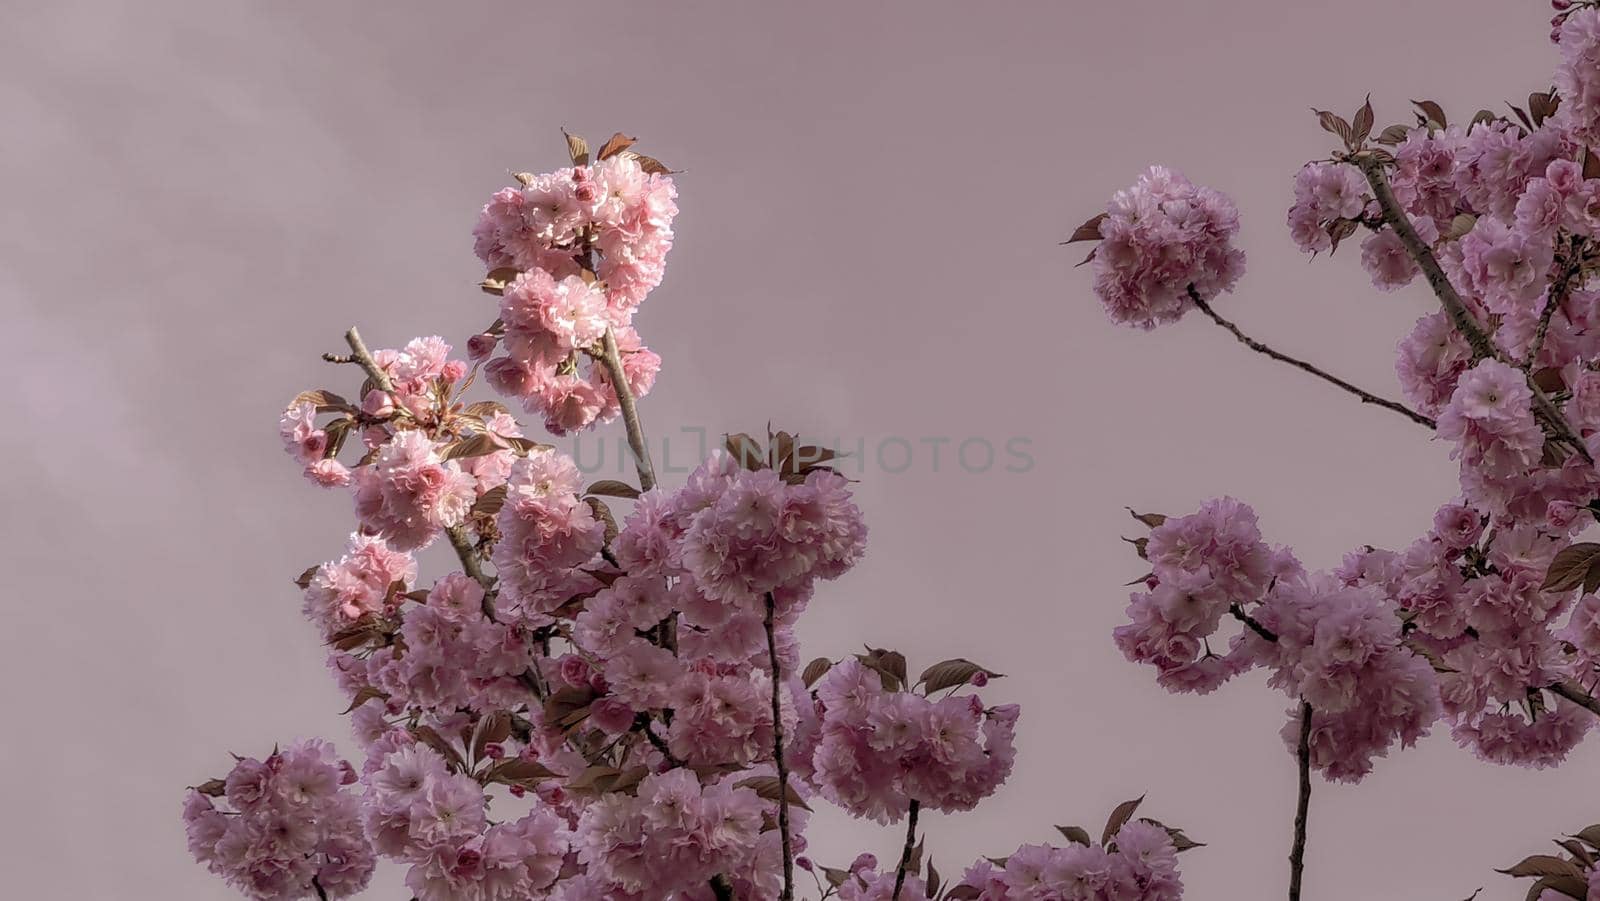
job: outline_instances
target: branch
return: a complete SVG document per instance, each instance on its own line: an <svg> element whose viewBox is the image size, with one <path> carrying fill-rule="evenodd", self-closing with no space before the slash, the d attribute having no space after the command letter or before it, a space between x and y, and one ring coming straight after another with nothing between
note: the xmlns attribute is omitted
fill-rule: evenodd
<svg viewBox="0 0 1600 901"><path fill-rule="evenodd" d="M1294 828L1294 841L1289 858L1291 869L1288 901L1299 901L1301 894L1308 815L1311 786L1310 779L1310 738L1313 711L1310 704L1301 700L1301 725L1297 749L1298 763L1299 793Z"/></svg>
<svg viewBox="0 0 1600 901"><path fill-rule="evenodd" d="M1268 346L1247 336L1233 323L1215 312L1207 302L1203 300L1192 285L1188 288L1189 297L1202 312L1252 350L1305 371L1357 396L1364 403L1374 404L1398 413L1419 424L1431 429L1435 428L1434 420L1416 412L1402 404L1370 393L1309 363L1279 352Z"/></svg>
<svg viewBox="0 0 1600 901"><path fill-rule="evenodd" d="M445 532L462 565L464 572L480 584L484 590L482 609L485 616L492 621L496 621L495 600L493 586L494 579L482 571L477 550L462 526L458 525L447 528Z"/></svg>
<svg viewBox="0 0 1600 901"><path fill-rule="evenodd" d="M1592 694L1573 683L1559 683L1547 687L1549 691L1561 698L1586 709L1600 717L1600 702Z"/></svg>
<svg viewBox="0 0 1600 901"><path fill-rule="evenodd" d="M390 378L378 365L363 341L356 327L351 327L344 336L347 344L353 353L348 357L339 357L326 353L323 358L331 362L342 363L346 362L358 364L378 388L391 394L395 391L394 386ZM358 406L365 398L357 398Z"/></svg>
<svg viewBox="0 0 1600 901"><path fill-rule="evenodd" d="M770 590L765 597L765 612L764 623L771 669L771 703L774 741L773 750L778 776L778 822L781 836L784 882L779 901L794 901L794 883L788 808L788 771L784 753L784 735L780 704L781 677L775 637L774 622L775 598Z"/></svg>
<svg viewBox="0 0 1600 901"><path fill-rule="evenodd" d="M614 335L612 330L608 328L603 340L603 355L601 359L617 397L639 478L641 491L650 491L656 483L648 448L638 416L634 398L628 383Z"/></svg>
<svg viewBox="0 0 1600 901"><path fill-rule="evenodd" d="M328 896L325 889L321 884L317 876L313 875L311 879L311 884L318 898L322 901L328 901Z"/></svg>
<svg viewBox="0 0 1600 901"><path fill-rule="evenodd" d="M1508 362L1494 346L1489 336L1478 324L1440 266L1430 247L1422 241L1396 199L1385 175L1382 160L1370 154L1361 154L1348 158L1364 174L1381 208L1384 221L1394 230L1408 254L1421 270L1458 331L1466 338L1473 350L1475 361L1487 358ZM1587 448L1564 418L1560 411L1530 376L1527 381L1534 400L1534 409L1556 438L1569 444L1590 464L1594 461Z"/></svg>
<svg viewBox="0 0 1600 901"><path fill-rule="evenodd" d="M1258 635L1267 641L1276 643L1279 639L1277 635L1245 612L1239 604L1235 603L1229 606L1229 612Z"/></svg>
<svg viewBox="0 0 1600 901"><path fill-rule="evenodd" d="M920 805L916 799L910 800L907 832L901 856L897 867L895 884L891 901L899 901L907 870L914 849L915 835Z"/></svg>

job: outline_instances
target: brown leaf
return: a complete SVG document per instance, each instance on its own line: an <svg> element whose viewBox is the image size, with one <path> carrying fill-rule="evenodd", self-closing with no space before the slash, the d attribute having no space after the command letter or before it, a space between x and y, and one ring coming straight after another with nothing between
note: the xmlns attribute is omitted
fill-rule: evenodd
<svg viewBox="0 0 1600 901"><path fill-rule="evenodd" d="M823 866L822 869L826 880L835 888L841 886L852 877L851 871Z"/></svg>
<svg viewBox="0 0 1600 901"><path fill-rule="evenodd" d="M1462 213L1453 217L1447 229L1441 237L1446 240L1453 240L1461 238L1472 230L1476 223L1476 217L1470 214Z"/></svg>
<svg viewBox="0 0 1600 901"><path fill-rule="evenodd" d="M1102 846L1108 845L1119 830L1133 815L1143 800L1143 795L1138 798L1124 802L1114 809L1105 826L1101 841Z"/></svg>
<svg viewBox="0 0 1600 901"><path fill-rule="evenodd" d="M503 506L509 486L502 484L480 496L473 506L472 511L473 515L490 516L495 516Z"/></svg>
<svg viewBox="0 0 1600 901"><path fill-rule="evenodd" d="M1480 109L1472 118L1469 123L1469 131L1473 125L1496 122L1500 117L1490 110L1484 109Z"/></svg>
<svg viewBox="0 0 1600 901"><path fill-rule="evenodd" d="M604 160L621 152L636 143L636 138L627 136L620 132L616 132L607 140L598 152L596 159Z"/></svg>
<svg viewBox="0 0 1600 901"><path fill-rule="evenodd" d="M1137 539L1131 539L1124 537L1121 539L1135 546L1136 552L1141 559L1148 559L1147 550L1147 546L1149 541L1149 537L1141 537Z"/></svg>
<svg viewBox="0 0 1600 901"><path fill-rule="evenodd" d="M561 133L565 136L570 159L575 166L586 166L589 162L589 149L587 143L582 137L568 133L563 128Z"/></svg>
<svg viewBox="0 0 1600 901"><path fill-rule="evenodd" d="M1412 127L1401 124L1386 126L1374 140L1377 143L1392 146L1403 143L1408 137Z"/></svg>
<svg viewBox="0 0 1600 901"><path fill-rule="evenodd" d="M1131 508L1127 508L1134 519L1151 528L1155 528L1161 526L1168 518L1166 515L1154 513L1138 513Z"/></svg>
<svg viewBox="0 0 1600 901"><path fill-rule="evenodd" d="M1586 150L1583 166L1582 174L1585 180L1593 178L1600 178L1600 156L1597 156L1593 150Z"/></svg>
<svg viewBox="0 0 1600 901"><path fill-rule="evenodd" d="M1140 818L1141 821L1162 828L1167 832L1176 852L1181 853L1194 848L1205 847L1205 843L1200 843L1191 839L1178 828L1168 826L1156 820L1148 818Z"/></svg>
<svg viewBox="0 0 1600 901"><path fill-rule="evenodd" d="M1558 553L1550 565L1541 588L1545 591L1563 592L1572 590L1582 585L1591 570L1600 564L1600 544L1588 542L1579 542L1568 546Z"/></svg>
<svg viewBox="0 0 1600 901"><path fill-rule="evenodd" d="M1534 92L1529 95L1527 108L1534 127L1541 126L1546 119L1554 112L1555 102L1552 94L1545 92Z"/></svg>
<svg viewBox="0 0 1600 901"><path fill-rule="evenodd" d="M607 791L609 782L620 774L620 770L610 767L597 765L588 767L567 783L567 788L576 791L593 790L601 792Z"/></svg>
<svg viewBox="0 0 1600 901"><path fill-rule="evenodd" d="M1587 881L1581 876L1562 875L1541 877L1531 888L1527 898L1531 901L1541 898L1546 890L1556 891L1578 901L1583 901L1587 896Z"/></svg>
<svg viewBox="0 0 1600 901"><path fill-rule="evenodd" d="M1588 826L1572 836L1578 839L1600 852L1600 824Z"/></svg>
<svg viewBox="0 0 1600 901"><path fill-rule="evenodd" d="M616 480L599 480L591 485L585 490L584 495L596 495L634 499L638 498L641 493L638 489L626 483Z"/></svg>
<svg viewBox="0 0 1600 901"><path fill-rule="evenodd" d="M725 436L725 447L728 453L745 469L755 471L764 468L765 460L759 444L756 440L747 434L739 433Z"/></svg>
<svg viewBox="0 0 1600 901"><path fill-rule="evenodd" d="M497 413L511 415L509 409L502 404L496 401L489 400L476 402L464 408L463 412L470 415L486 418Z"/></svg>
<svg viewBox="0 0 1600 901"><path fill-rule="evenodd" d="M196 792L212 797L220 797L224 795L226 790L225 784L225 780L213 778L193 787Z"/></svg>
<svg viewBox="0 0 1600 901"><path fill-rule="evenodd" d="M333 410L353 411L355 408L345 399L339 395L326 389L315 389L302 392L296 396L292 405L309 402L318 407L318 412L327 412Z"/></svg>
<svg viewBox="0 0 1600 901"><path fill-rule="evenodd" d="M345 715L362 706L370 700L376 699L387 700L390 695L370 686L365 686L358 691L347 708L342 711L340 715Z"/></svg>
<svg viewBox="0 0 1600 901"><path fill-rule="evenodd" d="M1446 128L1448 124L1444 111L1438 103L1430 100L1412 100L1413 104L1421 111L1422 124L1431 128Z"/></svg>
<svg viewBox="0 0 1600 901"><path fill-rule="evenodd" d="M966 884L957 885L957 886L944 896L944 901L972 901L980 898L982 894L982 890L976 887Z"/></svg>
<svg viewBox="0 0 1600 901"><path fill-rule="evenodd" d="M925 898L937 898L939 889L942 883L942 877L935 867L931 856L928 862L928 874L925 881L926 887Z"/></svg>
<svg viewBox="0 0 1600 901"><path fill-rule="evenodd" d="M1093 842L1091 837L1087 830L1078 826L1062 826L1058 825L1054 827L1070 842L1087 846L1092 846Z"/></svg>
<svg viewBox="0 0 1600 901"><path fill-rule="evenodd" d="M1108 217L1108 213L1101 212L1080 225L1063 244L1068 244L1083 241L1099 241L1102 237L1100 228L1103 221Z"/></svg>
<svg viewBox="0 0 1600 901"><path fill-rule="evenodd" d="M1356 113L1351 123L1354 139L1351 149L1355 149L1362 145L1370 135L1374 122L1374 115L1369 94L1366 98L1364 104Z"/></svg>
<svg viewBox="0 0 1600 901"><path fill-rule="evenodd" d="M902 654L896 651L868 647L870 661L869 665L881 672L891 676L903 685L907 682L907 660Z"/></svg>
<svg viewBox="0 0 1600 901"><path fill-rule="evenodd" d="M1341 138L1347 147L1353 148L1353 131L1349 123L1339 116L1329 111L1312 110L1317 114L1320 126L1325 130Z"/></svg>
<svg viewBox="0 0 1600 901"><path fill-rule="evenodd" d="M482 456L506 449L498 439L488 433L480 432L473 434L466 438L449 445L441 455L441 459L445 461Z"/></svg>
<svg viewBox="0 0 1600 901"><path fill-rule="evenodd" d="M735 784L735 788L749 788L755 791L757 795L766 800L777 802L780 796L780 780L775 776L761 776L748 778ZM787 788L787 797L789 805L808 810L812 810L797 793L795 787L791 783Z"/></svg>
<svg viewBox="0 0 1600 901"><path fill-rule="evenodd" d="M987 669L963 658L954 658L934 664L923 671L918 681L923 687L924 694L929 695L943 689L970 683L974 676L981 673L990 678L1001 678L1002 674Z"/></svg>
<svg viewBox="0 0 1600 901"><path fill-rule="evenodd" d="M509 267L502 267L491 270L479 284L480 289L487 293L498 296L503 296L505 290L520 274L519 270Z"/></svg>
<svg viewBox="0 0 1600 901"><path fill-rule="evenodd" d="M819 657L807 664L802 673L802 679L805 686L809 688L828 672L832 665L832 661L825 657Z"/></svg>
<svg viewBox="0 0 1600 901"><path fill-rule="evenodd" d="M798 472L794 465L793 460L795 448L795 439L793 435L783 431L779 431L775 435L769 433L769 446L768 451L769 465L781 473L793 473Z"/></svg>
<svg viewBox="0 0 1600 901"><path fill-rule="evenodd" d="M621 154L635 161L639 164L642 170L648 174L669 175L675 172L657 159L628 150Z"/></svg>
<svg viewBox="0 0 1600 901"><path fill-rule="evenodd" d="M510 758L501 761L490 768L486 776L486 780L508 784L523 784L531 788L530 783L552 778L558 778L557 774L537 762L519 758Z"/></svg>
<svg viewBox="0 0 1600 901"><path fill-rule="evenodd" d="M608 545L616 538L619 533L618 525L608 506L597 497L585 497L585 501L591 508L596 518L604 524L604 540Z"/></svg>
<svg viewBox="0 0 1600 901"><path fill-rule="evenodd" d="M555 446L538 442L527 438L515 437L506 437L502 439L515 451L524 456L534 451L544 451L553 450Z"/></svg>
<svg viewBox="0 0 1600 901"><path fill-rule="evenodd" d="M1532 855L1510 868L1496 870L1498 872L1517 877L1555 877L1570 876L1582 879L1585 875L1581 868L1571 861L1551 855Z"/></svg>
<svg viewBox="0 0 1600 901"><path fill-rule="evenodd" d="M302 590L306 590L318 571L323 567L319 564L308 568L295 578L294 583Z"/></svg>
<svg viewBox="0 0 1600 901"><path fill-rule="evenodd" d="M455 748L435 730L428 726L414 726L410 730L414 737L439 753L455 766L458 771L466 770L465 762Z"/></svg>
<svg viewBox="0 0 1600 901"><path fill-rule="evenodd" d="M795 448L790 458L796 472L803 474L818 466L834 459L839 456L835 451L811 445L803 445Z"/></svg>
<svg viewBox="0 0 1600 901"><path fill-rule="evenodd" d="M1594 854L1582 843L1573 839L1554 840L1556 844L1571 854L1576 861L1585 867L1592 868L1596 861Z"/></svg>

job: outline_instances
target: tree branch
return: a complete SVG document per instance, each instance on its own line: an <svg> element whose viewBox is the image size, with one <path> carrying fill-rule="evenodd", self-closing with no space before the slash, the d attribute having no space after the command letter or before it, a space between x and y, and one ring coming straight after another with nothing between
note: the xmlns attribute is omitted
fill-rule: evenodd
<svg viewBox="0 0 1600 901"><path fill-rule="evenodd" d="M1408 254L1421 270L1458 331L1466 338L1473 350L1475 361L1487 358L1508 362L1495 346L1487 333L1481 328L1440 266L1430 247L1422 241L1396 199L1385 175L1383 161L1371 154L1359 154L1348 158L1365 176L1380 206L1385 223L1394 230ZM1569 425L1560 411L1530 376L1527 382L1533 397L1535 411L1555 437L1568 444L1588 462L1594 462L1586 446Z"/></svg>
<svg viewBox="0 0 1600 901"><path fill-rule="evenodd" d="M627 380L613 331L608 328L603 339L604 352L601 359L617 397L640 482L641 491L650 491L656 483L648 447L638 416L634 398Z"/></svg>
<svg viewBox="0 0 1600 901"><path fill-rule="evenodd" d="M1246 335L1233 323L1220 315L1190 286L1188 290L1189 297L1198 309L1252 350L1305 371L1357 396L1364 403L1373 404L1396 412L1417 423L1431 429L1435 428L1434 420L1416 412L1402 404L1370 393L1307 362L1282 353Z"/></svg>
<svg viewBox="0 0 1600 901"><path fill-rule="evenodd" d="M781 674L776 645L774 622L775 600L772 592L767 592L765 598L765 614L764 621L771 671L771 706L774 738L773 753L778 776L778 821L781 837L784 881L780 901L794 901L793 867L788 809L788 771L784 753L784 733L781 712Z"/></svg>
<svg viewBox="0 0 1600 901"><path fill-rule="evenodd" d="M1294 826L1294 840L1289 859L1291 868L1288 901L1299 901L1301 893L1311 785L1310 780L1310 740L1313 711L1311 705L1301 700L1301 724L1297 749L1298 767L1298 800Z"/></svg>
<svg viewBox="0 0 1600 901"><path fill-rule="evenodd" d="M1600 702L1589 692L1574 683L1558 683L1547 687L1549 691L1561 698L1586 709L1600 717Z"/></svg>
<svg viewBox="0 0 1600 901"><path fill-rule="evenodd" d="M908 825L904 844L897 868L892 901L899 901L910 860L914 850L916 828L920 806L918 800L912 799L909 806Z"/></svg>
<svg viewBox="0 0 1600 901"><path fill-rule="evenodd" d="M1229 606L1229 613L1242 622L1254 632L1267 641L1276 643L1279 639L1277 635L1245 612L1239 604L1235 603Z"/></svg>

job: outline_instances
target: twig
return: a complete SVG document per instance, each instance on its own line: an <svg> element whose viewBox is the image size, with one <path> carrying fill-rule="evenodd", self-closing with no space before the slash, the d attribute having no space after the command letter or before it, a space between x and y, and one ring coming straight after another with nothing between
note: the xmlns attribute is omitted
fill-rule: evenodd
<svg viewBox="0 0 1600 901"><path fill-rule="evenodd" d="M1362 402L1376 405L1396 412L1419 424L1431 429L1435 428L1434 420L1414 411L1402 404L1373 394L1329 373L1310 363L1282 353L1261 342L1254 340L1241 331L1235 324L1221 316L1190 286L1188 290L1189 296L1198 309L1252 350L1305 371L1357 396Z"/></svg>
<svg viewBox="0 0 1600 901"><path fill-rule="evenodd" d="M627 380L613 331L608 328L603 339L604 352L601 359L618 400L630 448L633 455L642 491L650 491L656 483L648 448L638 416L634 398Z"/></svg>
<svg viewBox="0 0 1600 901"><path fill-rule="evenodd" d="M322 901L328 901L328 896L324 888L321 884L317 876L313 875L311 879L311 884L316 893L317 897Z"/></svg>
<svg viewBox="0 0 1600 901"><path fill-rule="evenodd" d="M1267 628L1244 611L1240 604L1234 603L1229 608L1229 612L1258 635L1269 642L1278 642L1279 636Z"/></svg>
<svg viewBox="0 0 1600 901"><path fill-rule="evenodd" d="M479 583L484 589L482 608L484 615L491 621L496 621L494 582L493 578L484 573L480 564L478 552L463 527L458 525L447 528L445 532L466 574Z"/></svg>
<svg viewBox="0 0 1600 901"><path fill-rule="evenodd" d="M909 806L908 824L904 846L898 863L892 901L899 901L910 860L914 850L915 835L920 806L918 800L912 799Z"/></svg>
<svg viewBox="0 0 1600 901"><path fill-rule="evenodd" d="M794 885L788 805L788 770L784 755L784 733L781 712L781 676L776 644L774 624L775 600L772 592L766 592L764 626L767 641L771 671L771 702L774 740L773 751L778 777L778 822L781 838L784 882L779 901L794 901Z"/></svg>
<svg viewBox="0 0 1600 901"><path fill-rule="evenodd" d="M1311 785L1310 778L1310 740L1313 711L1311 705L1302 700L1301 711L1301 724L1297 749L1298 763L1299 793L1294 828L1294 840L1289 859L1291 867L1288 901L1299 901L1301 893Z"/></svg>

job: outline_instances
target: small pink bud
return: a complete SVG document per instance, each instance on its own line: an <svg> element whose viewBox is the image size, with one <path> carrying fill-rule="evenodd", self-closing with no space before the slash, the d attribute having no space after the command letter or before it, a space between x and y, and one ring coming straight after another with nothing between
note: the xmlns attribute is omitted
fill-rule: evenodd
<svg viewBox="0 0 1600 901"><path fill-rule="evenodd" d="M341 785L350 785L356 783L359 777L351 763L346 760L340 760L341 780Z"/></svg>
<svg viewBox="0 0 1600 901"><path fill-rule="evenodd" d="M498 343L498 337L487 333L482 333L469 337L467 344L469 358L476 362L481 362L489 357L493 352Z"/></svg>
<svg viewBox="0 0 1600 901"><path fill-rule="evenodd" d="M382 418L392 415L395 409L392 397L386 392L376 389L368 392L363 400L362 407L364 413L375 418Z"/></svg>
<svg viewBox="0 0 1600 901"><path fill-rule="evenodd" d="M987 673L983 671L978 671L969 680L970 684L976 687L983 687L987 685L989 681L989 677Z"/></svg>
<svg viewBox="0 0 1600 901"><path fill-rule="evenodd" d="M807 872L811 872L813 869L813 862L807 857L802 855L795 859L795 864L801 869Z"/></svg>
<svg viewBox="0 0 1600 901"><path fill-rule="evenodd" d="M524 797L526 793L526 789L520 785L513 785L509 786L510 793L515 797L520 798Z"/></svg>
<svg viewBox="0 0 1600 901"><path fill-rule="evenodd" d="M499 742L490 742L485 745L484 750L485 756L497 760L502 759L505 755L505 749Z"/></svg>
<svg viewBox="0 0 1600 901"><path fill-rule="evenodd" d="M1551 4L1552 8L1561 11L1568 10L1572 5L1572 0L1551 0Z"/></svg>

